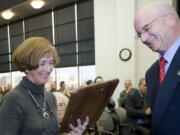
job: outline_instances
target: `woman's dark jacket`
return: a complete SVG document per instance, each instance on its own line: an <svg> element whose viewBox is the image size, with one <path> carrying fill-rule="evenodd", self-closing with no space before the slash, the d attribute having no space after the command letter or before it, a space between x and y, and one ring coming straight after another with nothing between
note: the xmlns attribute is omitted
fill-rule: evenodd
<svg viewBox="0 0 180 135"><path fill-rule="evenodd" d="M0 104L0 135L58 135L58 131L59 127L57 115L57 105L56 100L52 93L46 92L44 90L44 85L37 85L33 83L25 77L24 77L20 83L19 85L18 85L4 96L1 103ZM36 105L28 91L29 90L32 94L33 96L41 107L43 107L44 101L44 97L46 100L46 111L49 115L49 119L44 118L42 115L42 111Z"/></svg>

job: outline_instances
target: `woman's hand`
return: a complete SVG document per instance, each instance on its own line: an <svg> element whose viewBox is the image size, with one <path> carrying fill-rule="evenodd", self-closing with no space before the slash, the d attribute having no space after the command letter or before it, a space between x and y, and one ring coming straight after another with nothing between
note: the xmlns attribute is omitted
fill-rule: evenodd
<svg viewBox="0 0 180 135"><path fill-rule="evenodd" d="M89 117L87 115L86 118L83 124L81 124L81 120L79 119L77 119L77 125L78 123L77 127L75 127L71 124L69 124L70 128L72 129L70 133L72 134L70 135L80 135L85 131L86 127L87 126L89 121Z"/></svg>

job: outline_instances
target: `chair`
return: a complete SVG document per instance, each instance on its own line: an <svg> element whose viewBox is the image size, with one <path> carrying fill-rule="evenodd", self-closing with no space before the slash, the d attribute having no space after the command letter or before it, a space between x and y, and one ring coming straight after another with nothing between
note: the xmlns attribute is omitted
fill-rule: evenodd
<svg viewBox="0 0 180 135"><path fill-rule="evenodd" d="M111 116L112 114L108 112L103 112L101 116L97 122L96 121L97 127L97 128L99 135L117 135L114 133L115 127L114 122L112 117L114 116Z"/></svg>

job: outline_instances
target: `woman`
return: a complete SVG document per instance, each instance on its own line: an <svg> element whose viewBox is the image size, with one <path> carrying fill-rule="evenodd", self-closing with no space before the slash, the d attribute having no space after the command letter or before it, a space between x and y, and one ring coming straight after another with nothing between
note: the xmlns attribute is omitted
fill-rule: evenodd
<svg viewBox="0 0 180 135"><path fill-rule="evenodd" d="M54 92L53 94L55 95L57 103L57 111L58 119L59 123L61 123L65 113L67 105L68 105L68 101L69 101L68 97L66 97L63 93L59 92Z"/></svg>
<svg viewBox="0 0 180 135"><path fill-rule="evenodd" d="M0 105L0 135L58 135L59 125L57 115L57 107L56 100L53 94L48 92L45 92L44 89L45 84L48 80L49 76L52 71L54 67L59 61L58 55L55 49L49 41L44 38L38 37L33 37L26 40L21 44L18 47L14 52L12 58L14 64L21 72L25 72L26 76L22 80L13 90L9 92L4 96ZM88 117L82 125L80 120L77 120L79 126L75 127L71 124L70 126L73 135L80 135L85 129L88 122Z"/></svg>

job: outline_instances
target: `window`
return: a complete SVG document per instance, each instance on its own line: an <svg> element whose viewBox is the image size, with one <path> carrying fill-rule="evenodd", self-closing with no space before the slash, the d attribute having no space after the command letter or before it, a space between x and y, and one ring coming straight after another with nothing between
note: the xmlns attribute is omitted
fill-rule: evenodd
<svg viewBox="0 0 180 135"><path fill-rule="evenodd" d="M18 45L24 41L24 36L23 27L23 23L22 21L20 22L15 22L10 24L10 50L11 58L12 60L12 55L13 51L17 48ZM17 70L12 63L11 61L11 71L17 71Z"/></svg>
<svg viewBox="0 0 180 135"><path fill-rule="evenodd" d="M81 79L82 85L85 85L88 80L90 80L94 81L94 80L96 76L95 70L95 66L93 65L89 66L82 66L81 69Z"/></svg>
<svg viewBox="0 0 180 135"><path fill-rule="evenodd" d="M25 37L27 38L37 36L44 37L48 39L52 44L53 39L52 41L52 23L51 12L47 12L49 13L43 13L45 14L41 15L31 18L25 20Z"/></svg>
<svg viewBox="0 0 180 135"><path fill-rule="evenodd" d="M1 34L0 39L0 49L1 47L0 52L0 63L1 67L0 69L0 73L9 72L10 72L10 59L8 40L8 27L6 26L2 27L0 27L0 36Z"/></svg>
<svg viewBox="0 0 180 135"><path fill-rule="evenodd" d="M58 68L57 71L57 75L59 79L58 83L59 82L60 83L61 81L65 81L69 90L72 91L78 88L78 67L68 67L64 68Z"/></svg>
<svg viewBox="0 0 180 135"><path fill-rule="evenodd" d="M8 79L10 73L10 77L13 82L13 86L16 86L25 74L20 72L15 68L11 62L11 55L16 48L21 43L26 39L30 37L37 36L45 37L54 45L58 52L60 56L60 62L53 71L49 79L49 82L56 80L59 89L59 84L62 80L66 81L71 91L78 88L78 86L82 84L89 79L94 79L95 75L95 58L94 35L94 19L93 0L83 0L85 1L72 2L63 6L53 9L53 11L47 11L43 13L28 17L23 20L12 22L7 26L0 27L0 35L2 35L0 38L0 63L1 67L0 69L0 73L5 73L5 75ZM49 89L49 83L47 83L46 88ZM1 74L0 75L0 79L2 79Z"/></svg>

